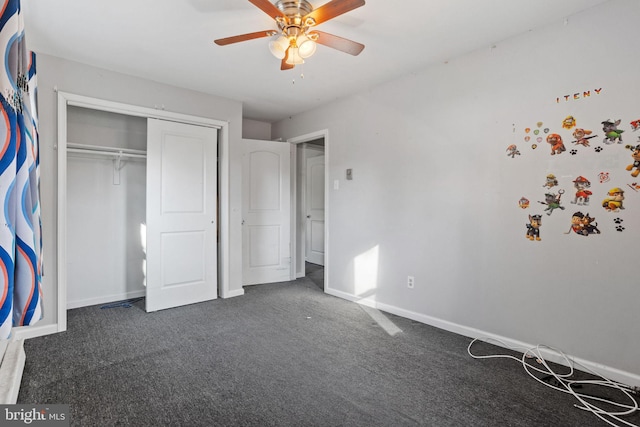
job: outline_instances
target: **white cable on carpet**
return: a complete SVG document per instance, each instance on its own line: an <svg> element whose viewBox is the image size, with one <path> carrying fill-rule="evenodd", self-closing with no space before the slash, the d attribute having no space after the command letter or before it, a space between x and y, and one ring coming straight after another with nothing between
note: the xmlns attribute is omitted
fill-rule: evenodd
<svg viewBox="0 0 640 427"><path fill-rule="evenodd" d="M611 380L572 360L564 352L541 344L531 348L517 347L511 347L496 339L485 338L481 339L477 338L472 340L467 349L470 356L476 359L503 358L511 359L521 362L526 372L537 381L556 390L571 394L579 401L581 405L575 405L577 408L591 412L610 425L618 427L625 425L631 427L640 427L637 425L621 419L620 416L629 415L639 410L638 401L630 394L634 392L631 387ZM624 404L601 398L576 392L571 386L588 384L616 389L621 392L630 400L631 404ZM478 341L485 342L490 344L495 343L502 347L523 352L521 359L506 354L484 355L486 356L474 355L471 351L471 347ZM542 349L556 353L564 359L569 370L567 374L558 374L548 365L542 354ZM569 380L574 372L574 365L584 371L601 378L601 380ZM533 371L553 377L560 385L556 386L546 382L534 375ZM608 404L621 409L618 411L607 411L590 402L595 401ZM538 364L542 365L544 369L539 368L526 362L528 358L534 358Z"/></svg>

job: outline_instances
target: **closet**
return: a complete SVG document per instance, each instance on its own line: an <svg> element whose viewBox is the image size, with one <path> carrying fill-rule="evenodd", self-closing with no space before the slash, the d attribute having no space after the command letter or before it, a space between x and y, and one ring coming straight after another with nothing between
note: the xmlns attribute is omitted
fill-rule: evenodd
<svg viewBox="0 0 640 427"><path fill-rule="evenodd" d="M144 230L146 225L146 160L147 126L145 118L70 106L67 111L67 306L73 308L122 300L144 296L145 266Z"/></svg>
<svg viewBox="0 0 640 427"><path fill-rule="evenodd" d="M226 123L174 113L156 112L145 108L130 106L68 94L59 93L58 222L58 269L60 329L64 330L66 323L66 309L145 297L145 309L153 311L217 298L217 215L217 152L219 131Z"/></svg>

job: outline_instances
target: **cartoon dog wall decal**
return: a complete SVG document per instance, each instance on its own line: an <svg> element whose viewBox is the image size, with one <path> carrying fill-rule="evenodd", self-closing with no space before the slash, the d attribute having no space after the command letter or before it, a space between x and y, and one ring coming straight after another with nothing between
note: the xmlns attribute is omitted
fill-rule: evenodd
<svg viewBox="0 0 640 427"><path fill-rule="evenodd" d="M631 125L633 131L640 129L640 119L636 120L634 120L630 122L630 126Z"/></svg>
<svg viewBox="0 0 640 427"><path fill-rule="evenodd" d="M575 127L577 123L575 118L572 116L568 116L563 120L562 125L562 127L565 129L569 130Z"/></svg>
<svg viewBox="0 0 640 427"><path fill-rule="evenodd" d="M578 176L573 182L576 190L575 197L573 201L571 201L572 204L583 205L588 205L590 196L593 194L590 190L586 190L592 185L589 180L582 176Z"/></svg>
<svg viewBox="0 0 640 427"><path fill-rule="evenodd" d="M619 119L615 121L609 119L602 122L603 128L602 128L605 135L603 143L608 144L612 144L616 142L622 143L622 133L625 131L617 129L617 127L622 121Z"/></svg>
<svg viewBox="0 0 640 427"><path fill-rule="evenodd" d="M624 196L624 192L620 187L616 187L611 189L608 193L608 197L603 200L602 205L607 211L612 212L617 212L624 209L623 204Z"/></svg>
<svg viewBox="0 0 640 427"><path fill-rule="evenodd" d="M564 190L559 190L557 195L554 193L546 193L544 202L540 201L538 202L542 204L547 205L545 212L547 212L547 215L551 215L554 210L557 209L563 210L565 209L561 204L561 197L563 193L564 195Z"/></svg>
<svg viewBox="0 0 640 427"><path fill-rule="evenodd" d="M565 151L566 151L566 149L562 140L561 136L558 134L552 133L547 136L546 140L551 146L551 155L559 154Z"/></svg>
<svg viewBox="0 0 640 427"><path fill-rule="evenodd" d="M588 140L596 137L599 135L592 135L591 137L592 131L590 130L580 128L576 128L573 133L573 137L576 139L572 143L586 147L590 146Z"/></svg>
<svg viewBox="0 0 640 427"><path fill-rule="evenodd" d="M550 188L551 188L558 185L558 181L555 175L553 174L548 174L546 177L546 181L543 187Z"/></svg>
<svg viewBox="0 0 640 427"><path fill-rule="evenodd" d="M564 234L570 234L572 231L579 235L583 236L587 236L591 234L600 234L600 231L597 227L597 223L595 223L595 218L590 217L589 213L585 214L578 211L573 214L571 220L571 228Z"/></svg>
<svg viewBox="0 0 640 427"><path fill-rule="evenodd" d="M509 156L513 159L516 155L520 155L521 154L516 145L514 144L512 144L508 146L506 150L507 152L507 156Z"/></svg>
<svg viewBox="0 0 640 427"><path fill-rule="evenodd" d="M634 162L626 167L626 171L632 171L630 176L637 177L640 173L640 143L634 147L630 146L624 147L632 151L632 157ZM640 142L640 137L639 140Z"/></svg>
<svg viewBox="0 0 640 427"><path fill-rule="evenodd" d="M541 240L540 233L541 219L541 215L529 215L529 222L526 226L527 230L526 234L526 238L532 241L534 240L539 241Z"/></svg>

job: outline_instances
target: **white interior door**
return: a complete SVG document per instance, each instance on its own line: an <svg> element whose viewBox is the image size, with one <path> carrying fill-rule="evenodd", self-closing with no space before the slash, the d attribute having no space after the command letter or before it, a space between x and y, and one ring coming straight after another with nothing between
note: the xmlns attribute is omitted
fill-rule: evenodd
<svg viewBox="0 0 640 427"><path fill-rule="evenodd" d="M255 140L243 140L243 166L242 173L243 181L242 200L243 222L243 284L247 285L292 280L291 268L290 225L291 218L290 157L291 147L289 143Z"/></svg>
<svg viewBox="0 0 640 427"><path fill-rule="evenodd" d="M325 248L324 229L325 225L324 218L325 164L325 156L317 156L306 159L306 193L305 197L306 205L306 260L311 263L320 265L324 265L324 252Z"/></svg>
<svg viewBox="0 0 640 427"><path fill-rule="evenodd" d="M216 155L217 147L217 129L154 119L148 119L147 168L146 286L146 308L147 312L214 299L217 297L216 199L217 177Z"/></svg>

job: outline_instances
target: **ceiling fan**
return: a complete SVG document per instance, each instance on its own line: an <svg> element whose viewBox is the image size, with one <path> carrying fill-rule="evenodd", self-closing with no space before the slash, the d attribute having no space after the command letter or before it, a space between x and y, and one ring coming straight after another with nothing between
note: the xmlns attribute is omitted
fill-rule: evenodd
<svg viewBox="0 0 640 427"><path fill-rule="evenodd" d="M356 56L364 49L364 45L335 35L315 30L315 26L362 6L366 4L364 0L332 0L316 9L306 0L277 0L275 5L268 0L248 0L254 5L273 18L277 24L278 30L266 30L219 39L213 41L218 45L222 46L255 39L280 35L269 43L269 49L274 56L281 60L281 70L293 69L296 65L304 63L304 59L310 57L316 51L316 43Z"/></svg>

